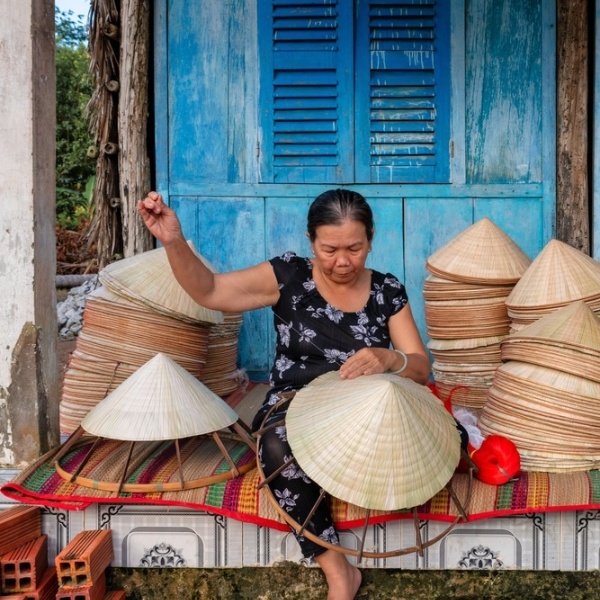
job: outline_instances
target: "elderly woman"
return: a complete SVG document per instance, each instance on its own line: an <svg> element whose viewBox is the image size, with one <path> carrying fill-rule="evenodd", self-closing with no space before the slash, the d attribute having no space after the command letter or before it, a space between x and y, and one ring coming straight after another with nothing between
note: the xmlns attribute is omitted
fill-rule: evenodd
<svg viewBox="0 0 600 600"><path fill-rule="evenodd" d="M308 212L307 229L313 256L309 258L299 257L291 252L243 270L213 275L194 254L183 237L178 217L163 202L159 194L152 192L138 203L138 210L150 231L164 246L175 277L190 296L204 307L227 312L238 312L272 306L277 334L276 354L270 377L270 390L253 423L253 430L258 429L282 392L298 390L323 373L338 369L341 378L352 379L359 376L392 371L421 383L426 383L430 372L430 362L412 315L404 287L393 275L381 273L365 267L374 234L372 211L364 198L356 192L338 189L325 192L315 199ZM355 597L361 581L360 571L348 562L344 555L297 535L303 555L316 561L322 568L329 586L328 600L349 600ZM297 523L304 523L321 490L296 466L284 470L268 483L273 495ZM293 455L287 441L285 426L267 430L261 437L259 459L266 477L275 471ZM318 506L306 528L311 534L336 545L337 538L327 501ZM284 403L268 416L268 423L283 420L288 406Z"/></svg>

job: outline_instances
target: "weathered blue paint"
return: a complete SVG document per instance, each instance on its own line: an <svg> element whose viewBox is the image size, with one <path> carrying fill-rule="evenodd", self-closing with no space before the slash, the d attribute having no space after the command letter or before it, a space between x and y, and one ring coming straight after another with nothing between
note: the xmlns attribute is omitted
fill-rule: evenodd
<svg viewBox="0 0 600 600"><path fill-rule="evenodd" d="M318 176L292 161L288 155L269 156L265 149L275 141L305 152L305 160L311 162L331 136L306 122L294 130L293 123L281 119L275 132L261 128L265 111L309 111L321 105L317 87L305 87L311 98L303 99L290 95L269 100L272 90L261 88L265 70L274 66L258 47L263 31L262 10L271 0L204 0L200 4L181 0L156 0L156 97L157 185L180 215L187 235L219 270L244 267L290 249L306 255L309 250L305 236L306 209L310 201L322 191L343 184L362 193L371 201L376 217L376 238L369 266L391 272L404 279L419 328L426 337L422 295L426 258L470 225L487 215L533 259L553 235L555 206L554 146L555 142L554 0L453 0L449 2L448 47L448 135L446 174L440 180L423 170L415 174L413 184L386 183L380 172L373 180L373 170L359 177L353 166L374 132L348 112L349 156L341 171L326 165ZM268 310L245 315L239 362L253 374L269 370L274 328ZM357 111L375 110L388 100L372 98L373 105L358 106ZM346 56L334 68L358 68ZM298 9L301 3L285 0L278 9ZM351 85L365 86L364 71ZM283 63L281 67L292 67L302 60L297 58ZM356 31L365 25L360 11ZM294 70L282 68L282 73L289 79ZM426 109L426 98L415 103ZM344 105L346 92L337 101ZM309 140L313 147L301 148ZM285 33L293 39L294 29Z"/></svg>
<svg viewBox="0 0 600 600"><path fill-rule="evenodd" d="M542 182L542 87L542 21L541 2L520 2L489 0L468 1L466 32L467 181L472 183L521 182Z"/></svg>
<svg viewBox="0 0 600 600"><path fill-rule="evenodd" d="M426 261L428 257L473 223L473 215L472 200L464 198L437 198L433 196L424 198L407 198L404 202L405 227L404 236L404 243L406 256L405 285L409 294L409 298L414 316L423 337L427 339L422 293L424 281L428 274L426 267Z"/></svg>
<svg viewBox="0 0 600 600"><path fill-rule="evenodd" d="M244 3L239 1L226 3L204 2L199 3L175 1L169 3L168 22L168 101L169 177L171 183L179 181L192 182L214 181L225 182L244 180L246 153L254 150L245 143L244 123L247 106L244 100L245 38L239 34L245 21Z"/></svg>
<svg viewBox="0 0 600 600"><path fill-rule="evenodd" d="M172 207L178 214L182 222L186 238L192 241L200 254L208 260L218 272L222 272L244 268L265 260L265 224L263 199L187 197L177 197L172 199ZM244 314L244 324L239 343L244 349L244 365L249 369L256 370L255 365L264 365L268 359L268 346L264 343L267 315L265 310L252 312Z"/></svg>

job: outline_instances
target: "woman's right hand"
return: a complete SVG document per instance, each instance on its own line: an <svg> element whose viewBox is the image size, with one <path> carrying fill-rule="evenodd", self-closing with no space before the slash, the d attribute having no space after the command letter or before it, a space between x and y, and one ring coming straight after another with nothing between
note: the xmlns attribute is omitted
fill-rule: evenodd
<svg viewBox="0 0 600 600"><path fill-rule="evenodd" d="M170 244L177 240L183 240L183 236L181 226L178 217L174 211L164 204L161 195L154 191L150 191L144 199L137 202L137 209L145 224L151 233L165 246Z"/></svg>

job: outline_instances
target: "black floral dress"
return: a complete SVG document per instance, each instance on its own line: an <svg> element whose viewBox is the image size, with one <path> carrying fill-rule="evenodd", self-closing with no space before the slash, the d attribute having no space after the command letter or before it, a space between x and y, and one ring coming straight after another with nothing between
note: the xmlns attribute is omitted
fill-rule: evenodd
<svg viewBox="0 0 600 600"><path fill-rule="evenodd" d="M339 368L351 356L363 347L390 347L388 320L407 304L408 300L404 285L393 275L372 271L370 296L364 308L356 313L344 312L327 303L317 290L312 275L312 262L289 252L271 261L279 285L280 297L273 309L277 340L275 360L270 374L270 389L264 403L253 421L253 430L284 419L288 404L283 404L263 422L267 413L281 398L281 392L298 390L320 375ZM295 462L274 479L269 485L280 506L290 514L301 525L313 507L320 493L320 487L309 479ZM283 425L265 433L261 438L259 457L266 476L275 471L292 456ZM306 530L331 543L338 543L327 502L323 502L312 517ZM303 537L298 537L305 558L315 556L324 551L323 547Z"/></svg>

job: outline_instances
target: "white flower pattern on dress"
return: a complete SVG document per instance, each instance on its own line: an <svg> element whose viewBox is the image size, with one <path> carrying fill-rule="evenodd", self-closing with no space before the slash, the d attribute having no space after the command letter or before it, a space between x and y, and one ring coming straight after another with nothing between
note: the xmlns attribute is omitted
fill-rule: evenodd
<svg viewBox="0 0 600 600"><path fill-rule="evenodd" d="M323 540L332 544L339 545L339 539L337 534L333 526L331 526L323 531L318 537Z"/></svg>
<svg viewBox="0 0 600 600"><path fill-rule="evenodd" d="M402 285L399 280L395 277L385 277L384 280L384 284L388 285L396 289L401 289Z"/></svg>
<svg viewBox="0 0 600 600"><path fill-rule="evenodd" d="M279 324L277 327L279 335L281 342L284 346L289 347L290 341L290 331L293 326L293 322L288 325L284 324Z"/></svg>
<svg viewBox="0 0 600 600"><path fill-rule="evenodd" d="M283 379L283 373L291 368L295 363L295 362L288 358L284 356L280 356L275 362L275 366L279 373L279 377Z"/></svg>
<svg viewBox="0 0 600 600"><path fill-rule="evenodd" d="M384 302L383 286L377 283L373 283L373 289L371 292L371 294L375 299L378 304L382 305Z"/></svg>
<svg viewBox="0 0 600 600"><path fill-rule="evenodd" d="M279 500L278 500L280 507L285 509L289 513L296 505L296 500L299 498L300 494L294 494L288 489L286 488L282 491L275 489L275 494Z"/></svg>
<svg viewBox="0 0 600 600"><path fill-rule="evenodd" d="M332 321L337 324L343 319L344 313L340 310L327 303L325 311L325 315Z"/></svg>
<svg viewBox="0 0 600 600"><path fill-rule="evenodd" d="M405 299L399 298L396 298L392 299L392 305L396 307L402 308L403 307L407 304L407 301Z"/></svg>
<svg viewBox="0 0 600 600"><path fill-rule="evenodd" d="M297 463L293 462L280 473L288 480L301 479L307 483L311 483L311 481ZM284 455L284 463L294 457L289 455Z"/></svg>
<svg viewBox="0 0 600 600"><path fill-rule="evenodd" d="M336 349L324 349L323 352L325 357L329 363L336 363L341 365L347 361L349 357L353 355L356 352L353 350L347 353Z"/></svg>
<svg viewBox="0 0 600 600"><path fill-rule="evenodd" d="M375 335L379 327L375 326L367 327L363 325L358 325L356 326L352 326L350 327L354 334L355 339L363 341L367 347L372 346L373 342L377 342L381 341L380 338Z"/></svg>
<svg viewBox="0 0 600 600"><path fill-rule="evenodd" d="M291 297L291 306L293 311L297 310L297 305L302 301L303 297L302 295L298 296L295 295Z"/></svg>
<svg viewBox="0 0 600 600"><path fill-rule="evenodd" d="M275 428L275 432L278 437L281 441L287 441L287 429L285 425L283 425Z"/></svg>
<svg viewBox="0 0 600 600"><path fill-rule="evenodd" d="M306 327L300 323L299 328L299 338L300 342L306 342L310 343L317 335L313 329Z"/></svg>

